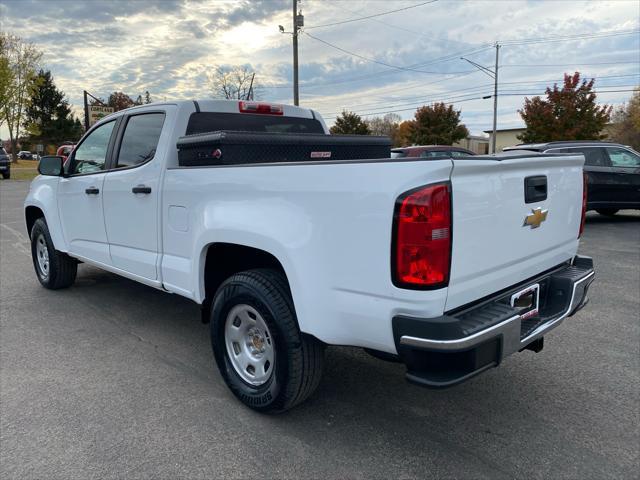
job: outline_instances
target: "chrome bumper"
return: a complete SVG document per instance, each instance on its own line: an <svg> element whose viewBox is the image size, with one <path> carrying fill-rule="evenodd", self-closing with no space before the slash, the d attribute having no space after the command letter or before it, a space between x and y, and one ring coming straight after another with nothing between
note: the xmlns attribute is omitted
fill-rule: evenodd
<svg viewBox="0 0 640 480"><path fill-rule="evenodd" d="M404 317L394 317L394 335L399 356L407 365L409 379L418 383L438 387L456 384L486 369L499 364L506 356L524 349L539 340L538 349L542 347L542 337L559 325L566 318L573 315L588 302L587 291L595 276L591 258L576 256L571 263L557 268L549 273L527 281L482 303L436 319L416 319ZM524 320L515 308L510 306L507 301L511 294L523 286L536 282L545 283L545 299L536 318ZM447 372L447 363L456 365L451 372Z"/></svg>

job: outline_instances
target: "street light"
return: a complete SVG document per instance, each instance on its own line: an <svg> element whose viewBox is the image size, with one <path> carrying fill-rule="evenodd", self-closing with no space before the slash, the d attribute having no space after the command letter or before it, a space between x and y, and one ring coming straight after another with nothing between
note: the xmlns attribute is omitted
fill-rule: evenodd
<svg viewBox="0 0 640 480"><path fill-rule="evenodd" d="M491 153L496 154L497 114L498 86L499 51L500 45L496 42L495 46L496 50L495 65L495 69L493 70L481 65L466 58L460 56L460 60L464 60L471 64L490 77L494 79L494 92L493 96L494 100L493 119L492 146ZM491 95L482 97L483 99L487 99L491 98Z"/></svg>

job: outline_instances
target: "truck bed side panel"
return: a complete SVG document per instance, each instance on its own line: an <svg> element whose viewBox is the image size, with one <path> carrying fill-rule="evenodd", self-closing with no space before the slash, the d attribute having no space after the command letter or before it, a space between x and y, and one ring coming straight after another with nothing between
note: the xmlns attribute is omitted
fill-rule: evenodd
<svg viewBox="0 0 640 480"><path fill-rule="evenodd" d="M204 296L202 269L207 247L215 242L229 242L265 250L280 260L288 276L301 329L329 343L362 346L395 352L390 319L397 314L436 316L442 314L447 289L428 292L419 292L395 288L391 281L390 265L392 220L395 201L400 194L417 186L449 180L452 160L396 162L389 160L370 162L234 167L186 168L169 169L166 174L163 197L164 251L162 273L166 288L201 302Z"/></svg>

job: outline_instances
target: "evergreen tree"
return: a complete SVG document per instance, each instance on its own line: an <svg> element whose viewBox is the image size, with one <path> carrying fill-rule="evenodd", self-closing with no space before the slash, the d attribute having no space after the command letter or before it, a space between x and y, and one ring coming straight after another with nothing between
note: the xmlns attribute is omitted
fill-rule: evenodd
<svg viewBox="0 0 640 480"><path fill-rule="evenodd" d="M358 114L344 110L341 115L336 118L334 125L330 129L331 134L348 134L367 135L371 134L369 128Z"/></svg>
<svg viewBox="0 0 640 480"><path fill-rule="evenodd" d="M26 110L24 126L30 136L29 141L33 144L59 144L65 141L74 141L79 139L82 133L82 128L79 121L75 119L63 92L57 89L50 71L45 71L41 69L38 73L35 80L35 86L32 90L30 100Z"/></svg>

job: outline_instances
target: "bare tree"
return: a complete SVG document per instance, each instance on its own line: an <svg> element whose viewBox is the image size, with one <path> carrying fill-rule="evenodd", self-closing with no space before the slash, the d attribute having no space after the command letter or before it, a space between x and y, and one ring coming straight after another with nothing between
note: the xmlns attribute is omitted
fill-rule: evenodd
<svg viewBox="0 0 640 480"><path fill-rule="evenodd" d="M252 100L260 97L256 91L260 89L255 79L255 72L246 66L220 66L216 67L214 73L210 75L209 80L210 89L215 99L216 98L247 100Z"/></svg>
<svg viewBox="0 0 640 480"><path fill-rule="evenodd" d="M42 54L32 43L25 42L18 36L6 33L0 33L0 97L3 101L0 105L0 116L7 125L9 132L13 161L16 160L17 145L20 134L20 129L23 123L23 116L33 90L36 86L37 73Z"/></svg>
<svg viewBox="0 0 640 480"><path fill-rule="evenodd" d="M402 120L400 116L394 113L389 113L381 117L375 117L365 120L366 123L372 135L387 136L392 137Z"/></svg>

